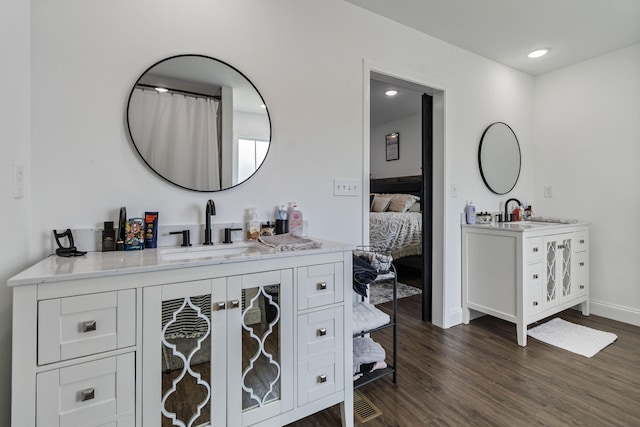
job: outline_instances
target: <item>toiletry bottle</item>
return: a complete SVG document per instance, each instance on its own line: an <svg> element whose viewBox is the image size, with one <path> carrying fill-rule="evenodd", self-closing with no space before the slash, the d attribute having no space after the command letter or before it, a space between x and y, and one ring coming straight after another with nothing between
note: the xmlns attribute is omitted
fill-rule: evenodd
<svg viewBox="0 0 640 427"><path fill-rule="evenodd" d="M296 203L294 201L288 214L289 230L290 233L298 236L302 236L303 232L303 217L302 213L298 208Z"/></svg>
<svg viewBox="0 0 640 427"><path fill-rule="evenodd" d="M259 236L260 230L260 224L257 218L256 208L250 208L248 211L246 228L247 232L247 240L257 240Z"/></svg>
<svg viewBox="0 0 640 427"><path fill-rule="evenodd" d="M513 216L513 221L519 221L521 220L520 213L520 206L516 206L513 210L512 212Z"/></svg>
<svg viewBox="0 0 640 427"><path fill-rule="evenodd" d="M102 252L110 251L114 251L116 243L116 233L114 227L114 221L104 221L104 229L102 233Z"/></svg>
<svg viewBox="0 0 640 427"><path fill-rule="evenodd" d="M476 222L476 218L475 207L472 202L473 201L469 200L465 209L466 219L467 224L475 224Z"/></svg>

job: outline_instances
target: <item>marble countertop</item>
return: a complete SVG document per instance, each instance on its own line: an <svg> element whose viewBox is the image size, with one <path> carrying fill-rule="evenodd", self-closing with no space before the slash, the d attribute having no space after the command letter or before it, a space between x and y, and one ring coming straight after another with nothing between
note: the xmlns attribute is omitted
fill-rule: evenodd
<svg viewBox="0 0 640 427"><path fill-rule="evenodd" d="M256 242L240 242L227 245L221 244L210 246L195 245L188 248L178 247L166 247L133 251L99 252L89 252L84 256L68 258L52 255L21 272L8 280L7 285L11 287L29 284L37 284L109 276L168 270L179 268L216 265L282 257L300 256L334 252L354 249L355 246L313 238L321 244L321 248L292 251L277 251L273 248Z"/></svg>
<svg viewBox="0 0 640 427"><path fill-rule="evenodd" d="M542 230L572 226L585 226L589 224L582 222L565 223L553 222L521 221L517 222L488 223L486 224L462 224L463 227L492 229L501 230L518 231L520 232L528 230Z"/></svg>

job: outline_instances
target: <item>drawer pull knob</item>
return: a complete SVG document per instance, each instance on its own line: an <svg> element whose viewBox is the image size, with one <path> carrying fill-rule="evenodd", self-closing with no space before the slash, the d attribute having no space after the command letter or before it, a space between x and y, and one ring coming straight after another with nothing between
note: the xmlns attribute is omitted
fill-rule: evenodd
<svg viewBox="0 0 640 427"><path fill-rule="evenodd" d="M223 301L222 301L214 304L214 306L215 310L219 311L221 310L225 310L226 308L226 303Z"/></svg>
<svg viewBox="0 0 640 427"><path fill-rule="evenodd" d="M585 242L585 240L584 239L580 239L579 242L580 244L584 244Z"/></svg>
<svg viewBox="0 0 640 427"><path fill-rule="evenodd" d="M320 336L326 336L327 332L326 328L321 328L317 330L317 335Z"/></svg>
<svg viewBox="0 0 640 427"><path fill-rule="evenodd" d="M538 277L538 274L533 274L533 279L538 279L539 275Z"/></svg>
<svg viewBox="0 0 640 427"><path fill-rule="evenodd" d="M320 290L326 290L327 288L327 283L325 282L321 282L317 284L317 289Z"/></svg>
<svg viewBox="0 0 640 427"><path fill-rule="evenodd" d="M538 306L539 302L538 304L538 301L533 301L533 306Z"/></svg>
<svg viewBox="0 0 640 427"><path fill-rule="evenodd" d="M579 287L580 289L584 289L586 287L584 285L580 285Z"/></svg>
<svg viewBox="0 0 640 427"><path fill-rule="evenodd" d="M581 262L579 263L580 267L584 267L585 266L585 262Z"/></svg>
<svg viewBox="0 0 640 427"><path fill-rule="evenodd" d="M565 247L565 245L561 244L559 246L558 244L558 249L564 249Z"/></svg>
<svg viewBox="0 0 640 427"><path fill-rule="evenodd" d="M86 321L82 323L82 332L86 333L87 332L96 331L97 327L97 323L96 320L89 320L91 321Z"/></svg>
<svg viewBox="0 0 640 427"><path fill-rule="evenodd" d="M233 300L231 301L230 302L230 307L231 309L235 308L239 308L240 304L240 301L238 300Z"/></svg>
<svg viewBox="0 0 640 427"><path fill-rule="evenodd" d="M538 247L533 247L532 251L535 253L539 251Z"/></svg>
<svg viewBox="0 0 640 427"><path fill-rule="evenodd" d="M327 376L324 374L318 376L318 383L325 383L327 380Z"/></svg>
<svg viewBox="0 0 640 427"><path fill-rule="evenodd" d="M80 393L80 401L86 401L91 400L95 398L95 390L94 388L90 388L88 389L82 390Z"/></svg>

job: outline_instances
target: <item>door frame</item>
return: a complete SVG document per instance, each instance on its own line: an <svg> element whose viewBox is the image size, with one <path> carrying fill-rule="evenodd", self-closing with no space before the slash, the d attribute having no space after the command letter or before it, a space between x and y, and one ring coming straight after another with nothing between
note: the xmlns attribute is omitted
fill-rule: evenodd
<svg viewBox="0 0 640 427"><path fill-rule="evenodd" d="M444 274L446 261L445 242L445 173L446 169L445 156L445 110L446 90L444 84L392 65L377 63L364 58L363 65L363 133L362 150L363 154L362 195L362 241L365 246L369 246L369 226L370 160L370 82L373 74L380 75L399 81L400 85L421 91L433 97L433 146L432 171L433 175L432 190L432 242L431 263L432 268L431 323L444 328L445 322L445 309Z"/></svg>

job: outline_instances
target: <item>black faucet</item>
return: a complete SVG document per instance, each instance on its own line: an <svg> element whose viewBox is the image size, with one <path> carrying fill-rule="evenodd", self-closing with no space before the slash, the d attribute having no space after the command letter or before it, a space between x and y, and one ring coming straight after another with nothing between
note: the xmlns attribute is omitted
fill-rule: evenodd
<svg viewBox="0 0 640 427"><path fill-rule="evenodd" d="M224 229L224 239L223 243L226 244L230 244L234 242L231 239L231 235L232 231L240 231L243 229L241 228L233 228L229 227Z"/></svg>
<svg viewBox="0 0 640 427"><path fill-rule="evenodd" d="M518 206L521 206L521 202L517 199L513 198L510 198L505 202L505 206L504 221L507 222L509 221L509 211L508 206L510 202L514 201L518 203Z"/></svg>
<svg viewBox="0 0 640 427"><path fill-rule="evenodd" d="M211 227L211 216L216 214L216 209L213 200L209 199L207 202L205 212L205 219L206 223L205 230L205 240L202 245L211 245L213 244L211 236L212 232Z"/></svg>

